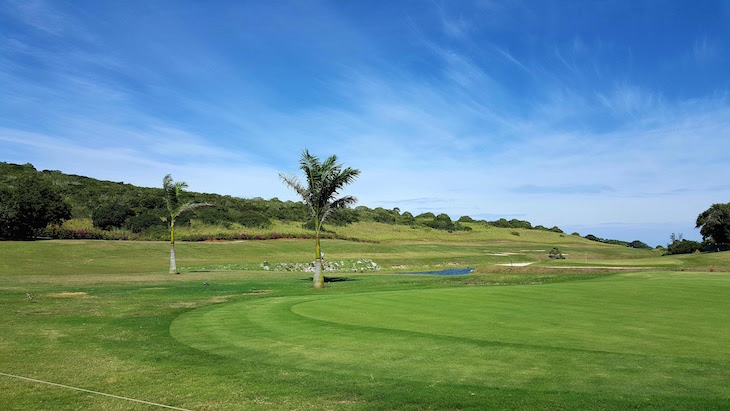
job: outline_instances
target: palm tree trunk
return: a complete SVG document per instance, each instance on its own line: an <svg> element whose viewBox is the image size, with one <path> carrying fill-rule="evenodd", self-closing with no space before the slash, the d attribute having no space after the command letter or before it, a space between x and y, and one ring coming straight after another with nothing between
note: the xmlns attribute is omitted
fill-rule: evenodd
<svg viewBox="0 0 730 411"><path fill-rule="evenodd" d="M319 234L319 227L315 227L317 228L316 233L316 251L315 268L315 272L313 278L313 289L320 289L324 287L324 283L323 278L321 271L322 265L321 250Z"/></svg>
<svg viewBox="0 0 730 411"><path fill-rule="evenodd" d="M323 278L321 271L322 264L322 260L318 258L318 259L315 260L315 271L313 279L313 288L316 289L320 289L324 287L324 283Z"/></svg>
<svg viewBox="0 0 730 411"><path fill-rule="evenodd" d="M171 224L171 245L170 262L170 266L169 273L172 274L177 274L174 245L174 219L172 219Z"/></svg>
<svg viewBox="0 0 730 411"><path fill-rule="evenodd" d="M174 242L173 244L171 244L170 262L170 266L169 273L172 274L177 274L175 255Z"/></svg>

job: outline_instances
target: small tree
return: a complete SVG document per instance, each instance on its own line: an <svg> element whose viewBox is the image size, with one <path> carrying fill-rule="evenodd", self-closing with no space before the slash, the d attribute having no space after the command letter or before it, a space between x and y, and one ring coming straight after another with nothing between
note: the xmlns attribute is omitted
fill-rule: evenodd
<svg viewBox="0 0 730 411"><path fill-rule="evenodd" d="M197 203L191 202L181 203L181 196L183 192L188 186L186 182L174 182L170 174L163 178L163 185L164 197L167 209L169 213L170 235L171 246L170 261L170 265L169 274L177 274L174 244L174 233L175 219L183 213L197 208L211 206L209 203Z"/></svg>
<svg viewBox="0 0 730 411"><path fill-rule="evenodd" d="M350 196L336 198L340 190L355 180L360 174L360 170L349 168L343 168L342 164L337 163L337 158L334 154L321 163L318 157L312 155L305 149L302 154L300 161L300 170L305 174L306 186L296 176L279 174L284 184L296 191L307 205L314 220L315 238L315 273L313 277L313 287L317 289L324 287L324 281L321 274L322 254L320 243L320 232L324 222L334 210L346 207L355 203L357 198Z"/></svg>

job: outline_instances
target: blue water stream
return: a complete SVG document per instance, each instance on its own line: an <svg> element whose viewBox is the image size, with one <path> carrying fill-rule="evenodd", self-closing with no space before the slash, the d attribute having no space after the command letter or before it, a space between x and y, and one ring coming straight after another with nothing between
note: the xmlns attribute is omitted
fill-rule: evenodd
<svg viewBox="0 0 730 411"><path fill-rule="evenodd" d="M448 269L436 271L429 271L411 272L407 272L403 274L421 274L444 275L448 276L461 275L465 275L471 273L475 268L459 268L457 269Z"/></svg>

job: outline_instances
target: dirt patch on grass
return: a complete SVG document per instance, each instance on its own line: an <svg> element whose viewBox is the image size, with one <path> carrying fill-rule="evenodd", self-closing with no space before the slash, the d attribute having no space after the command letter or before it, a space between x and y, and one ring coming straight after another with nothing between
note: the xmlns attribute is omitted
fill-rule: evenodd
<svg viewBox="0 0 730 411"><path fill-rule="evenodd" d="M47 294L48 297L57 298L100 298L97 296L93 296L89 295L85 292L60 292L56 293L51 293Z"/></svg>
<svg viewBox="0 0 730 411"><path fill-rule="evenodd" d="M192 308L197 306L199 302L179 302L171 304L170 305L171 308Z"/></svg>
<svg viewBox="0 0 730 411"><path fill-rule="evenodd" d="M215 304L227 302L234 297L252 295L256 295L267 294L273 292L273 290L254 290L247 293L212 296L206 300L196 301L197 302L186 301L170 304L170 308L193 308L204 305Z"/></svg>
<svg viewBox="0 0 730 411"><path fill-rule="evenodd" d="M274 290L267 289L264 289L260 290L253 290L247 293L241 294L244 295L255 295L272 293L273 291Z"/></svg>

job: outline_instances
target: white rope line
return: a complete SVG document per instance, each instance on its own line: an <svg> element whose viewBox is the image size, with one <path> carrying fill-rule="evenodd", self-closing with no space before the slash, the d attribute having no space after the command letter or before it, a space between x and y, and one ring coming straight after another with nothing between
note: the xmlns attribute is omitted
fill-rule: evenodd
<svg viewBox="0 0 730 411"><path fill-rule="evenodd" d="M84 392L130 401L136 402L159 407L176 410L183 411L192 411L187 409L156 403L136 399L100 392L99 392L81 388L64 385L51 382L34 379L0 372L0 375L13 378L60 387Z"/></svg>

